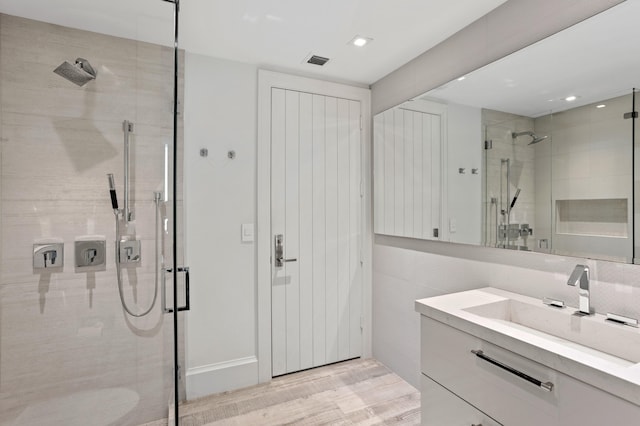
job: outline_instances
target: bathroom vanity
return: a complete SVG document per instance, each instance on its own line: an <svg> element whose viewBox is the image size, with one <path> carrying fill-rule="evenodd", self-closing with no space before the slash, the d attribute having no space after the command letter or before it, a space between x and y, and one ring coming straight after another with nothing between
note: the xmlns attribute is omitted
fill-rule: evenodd
<svg viewBox="0 0 640 426"><path fill-rule="evenodd" d="M572 307L561 309L547 306L540 300L493 288L484 288L415 301L415 308L421 315L422 425L516 425L640 425L640 329L609 322L603 315L576 316Z"/></svg>

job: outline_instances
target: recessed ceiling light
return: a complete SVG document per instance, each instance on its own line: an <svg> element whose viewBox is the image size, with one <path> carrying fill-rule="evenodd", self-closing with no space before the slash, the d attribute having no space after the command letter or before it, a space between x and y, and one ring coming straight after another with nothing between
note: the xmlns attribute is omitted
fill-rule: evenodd
<svg viewBox="0 0 640 426"><path fill-rule="evenodd" d="M458 78L457 81L462 81L466 79L466 76L462 76Z"/></svg>
<svg viewBox="0 0 640 426"><path fill-rule="evenodd" d="M372 38L365 37L357 35L348 43L358 47L362 47L364 46L373 40Z"/></svg>
<svg viewBox="0 0 640 426"><path fill-rule="evenodd" d="M570 102L575 101L577 98L577 96L572 95L567 97L566 96L565 101Z"/></svg>
<svg viewBox="0 0 640 426"><path fill-rule="evenodd" d="M603 108L607 106L604 104L599 104L601 105L597 105L596 108Z"/></svg>

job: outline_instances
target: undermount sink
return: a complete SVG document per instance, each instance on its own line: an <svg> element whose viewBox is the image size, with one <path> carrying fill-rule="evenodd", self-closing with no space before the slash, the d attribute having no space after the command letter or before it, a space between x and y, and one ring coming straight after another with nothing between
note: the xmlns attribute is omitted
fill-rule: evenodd
<svg viewBox="0 0 640 426"><path fill-rule="evenodd" d="M491 287L420 299L415 302L416 311L425 317L456 329L481 341L506 350L595 387L640 406L640 329L607 321L605 315L575 316L575 308L558 308L547 306L539 299ZM481 344L471 349L484 350Z"/></svg>
<svg viewBox="0 0 640 426"><path fill-rule="evenodd" d="M562 309L550 307L535 299L525 301L508 298L497 301L464 308L462 310L497 322L512 328L538 336L603 358L618 363L616 359L608 358L606 354L634 364L640 363L640 330L606 321L603 315L583 316L576 316L573 309L569 308Z"/></svg>

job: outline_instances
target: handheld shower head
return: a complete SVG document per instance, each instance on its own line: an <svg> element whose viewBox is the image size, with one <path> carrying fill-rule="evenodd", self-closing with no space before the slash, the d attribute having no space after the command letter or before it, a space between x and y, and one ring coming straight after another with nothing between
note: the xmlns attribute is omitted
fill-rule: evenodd
<svg viewBox="0 0 640 426"><path fill-rule="evenodd" d="M113 210L117 215L118 209L118 204L116 191L115 186L115 182L114 177L112 173L107 174L108 177L109 189L112 206Z"/></svg>
<svg viewBox="0 0 640 426"><path fill-rule="evenodd" d="M521 191L521 188L517 188L517 190L511 203L509 209L510 212L514 207Z"/></svg>

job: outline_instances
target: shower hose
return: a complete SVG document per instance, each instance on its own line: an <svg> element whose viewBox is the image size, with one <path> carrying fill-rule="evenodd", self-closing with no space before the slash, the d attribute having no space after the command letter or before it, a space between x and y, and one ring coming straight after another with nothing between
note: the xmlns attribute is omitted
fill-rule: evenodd
<svg viewBox="0 0 640 426"><path fill-rule="evenodd" d="M142 317L150 313L156 304L158 291L158 231L160 210L159 207L159 199L155 198L155 209L156 213L155 218L155 240L156 244L155 253L155 271L154 294L153 299L149 308L140 313L134 313L128 306L125 300L123 288L122 275L122 269L119 257L119 249L117 250L116 257L116 272L119 295L123 309L130 315L134 317ZM118 212L114 211L116 226L116 245L119 246L120 238L120 221Z"/></svg>

